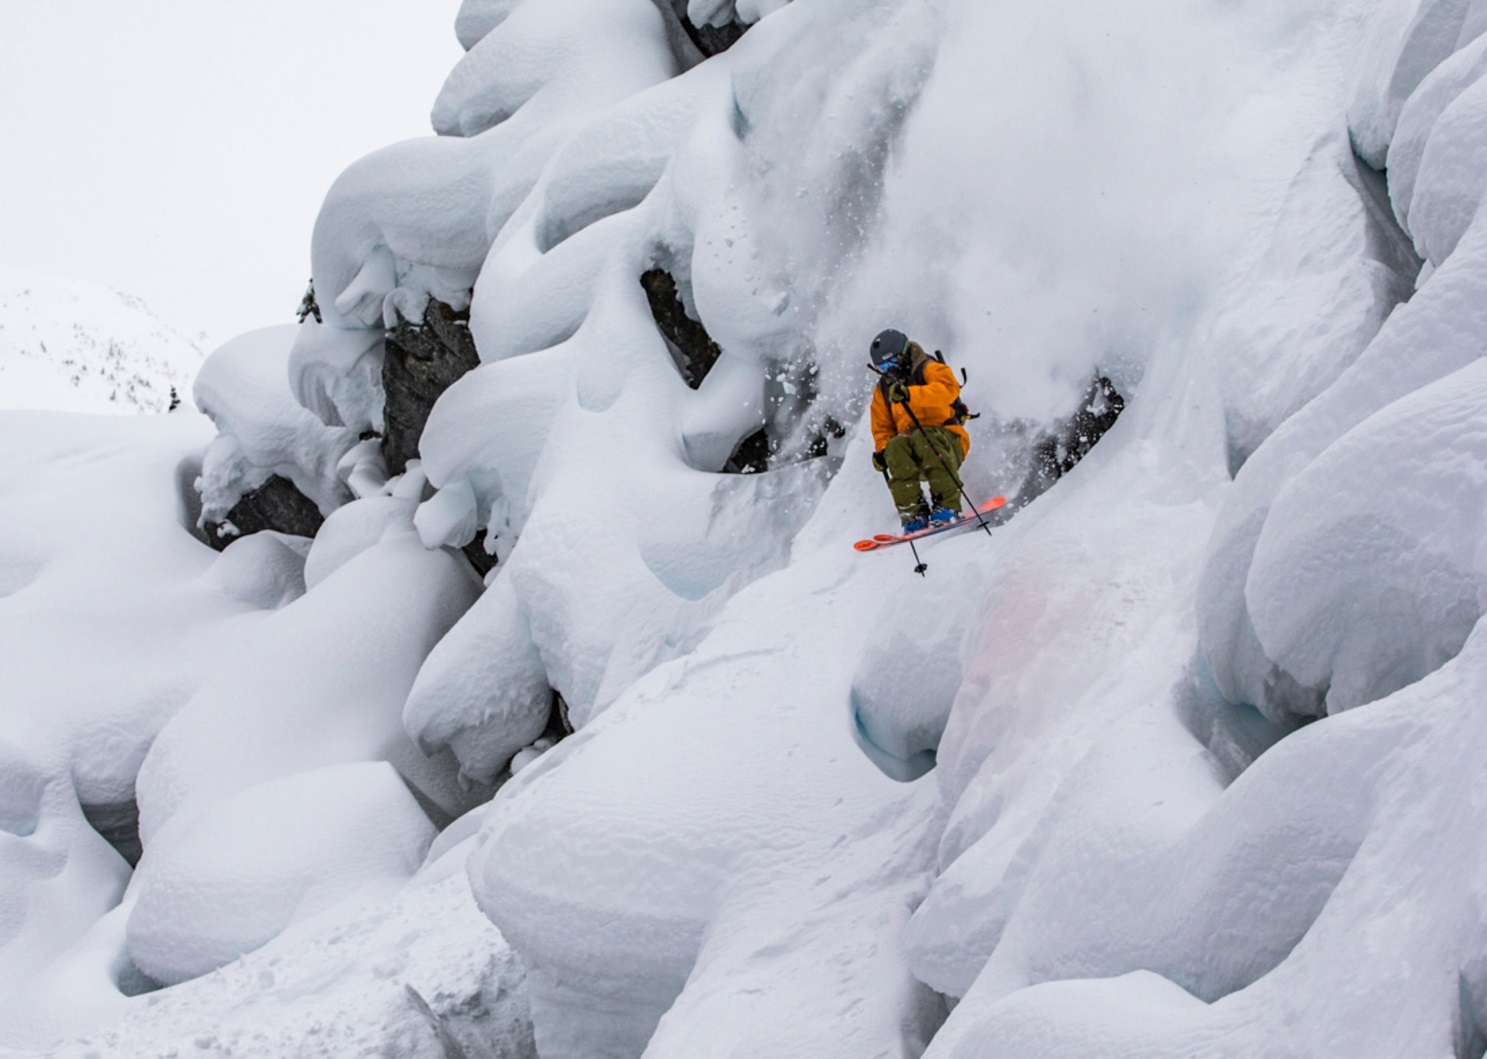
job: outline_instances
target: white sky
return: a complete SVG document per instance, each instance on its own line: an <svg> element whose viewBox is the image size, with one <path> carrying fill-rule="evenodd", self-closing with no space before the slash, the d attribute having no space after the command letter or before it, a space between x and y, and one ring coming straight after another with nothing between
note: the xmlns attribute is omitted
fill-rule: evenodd
<svg viewBox="0 0 1487 1059"><path fill-rule="evenodd" d="M461 54L452 29L459 0L0 0L0 264L101 282L141 297L168 323L208 337L208 347L250 328L291 320L308 276L310 230L324 193L341 170L363 154L396 140L429 134L428 113L445 76Z"/></svg>

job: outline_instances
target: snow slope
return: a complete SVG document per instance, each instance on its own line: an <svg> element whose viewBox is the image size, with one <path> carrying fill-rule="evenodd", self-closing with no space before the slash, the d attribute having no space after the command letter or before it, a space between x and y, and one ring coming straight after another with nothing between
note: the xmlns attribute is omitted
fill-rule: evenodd
<svg viewBox="0 0 1487 1059"><path fill-rule="evenodd" d="M329 191L313 239L323 322L228 343L203 371L218 440L342 490L315 542L258 534L211 556L180 517L182 468L207 442L194 417L99 427L70 449L60 419L2 419L24 464L0 488L34 526L0 519L1 613L26 640L1 718L46 734L7 795L5 854L30 871L6 893L12 999L0 1043L73 1055L342 1053L580 1057L1482 1055L1487 1008L1481 928L1484 450L1481 74L1487 6L1475 0L987 4L978 0L655 5L647 0L467 0L458 24L467 53L434 108L442 137L400 143L357 162ZM863 418L867 340L893 323L968 369L976 408L968 489L1016 491L1038 430L1070 411L1097 369L1127 395L1127 412L1081 464L995 529L927 543L924 579L891 551L860 556L850 542L892 517ZM430 296L468 307L482 363L439 399L408 474L393 479L299 439L377 426L379 333L393 312L416 318ZM156 647L104 655L71 722L36 709L59 685L61 630L34 615L107 608L134 621L186 613L194 640L167 693L138 685ZM696 390L682 378L637 279L661 266L724 353ZM48 530L128 472L132 524L95 557ZM79 805L137 797L145 853L133 874L80 825ZM731 50L704 61L674 20L758 20ZM765 473L722 473L731 446L763 425L776 443ZM456 552L484 529L501 562L481 585ZM550 749L535 741L558 695L577 731ZM97 754L96 725L121 717L129 755Z"/></svg>
<svg viewBox="0 0 1487 1059"><path fill-rule="evenodd" d="M99 285L0 267L0 409L32 408L74 412L121 413L167 410L172 386L183 402L189 401L190 386L203 357L199 343L155 317L140 301Z"/></svg>

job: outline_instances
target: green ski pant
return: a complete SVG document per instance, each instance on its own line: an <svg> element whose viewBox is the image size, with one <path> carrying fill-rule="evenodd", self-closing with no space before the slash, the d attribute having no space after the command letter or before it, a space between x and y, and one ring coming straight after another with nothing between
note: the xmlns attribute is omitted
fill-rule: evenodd
<svg viewBox="0 0 1487 1059"><path fill-rule="evenodd" d="M894 438L886 445L884 452L891 494L901 520L923 515L923 497L921 481L927 481L930 487L932 504L941 504L955 511L961 510L961 483L958 473L964 456L958 437L944 427L928 426Z"/></svg>

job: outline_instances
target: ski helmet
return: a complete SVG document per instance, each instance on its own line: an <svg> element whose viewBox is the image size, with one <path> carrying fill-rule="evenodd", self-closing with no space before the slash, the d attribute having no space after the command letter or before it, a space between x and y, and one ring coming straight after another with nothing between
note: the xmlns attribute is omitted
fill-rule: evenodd
<svg viewBox="0 0 1487 1059"><path fill-rule="evenodd" d="M874 366L883 371L892 371L902 368L909 341L908 337L902 332L889 328L879 333L871 343L870 353Z"/></svg>

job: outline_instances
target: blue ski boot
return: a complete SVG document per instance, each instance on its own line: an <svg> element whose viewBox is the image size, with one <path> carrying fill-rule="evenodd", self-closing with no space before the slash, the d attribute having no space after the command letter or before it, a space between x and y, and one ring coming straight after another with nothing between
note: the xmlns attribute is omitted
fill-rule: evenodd
<svg viewBox="0 0 1487 1059"><path fill-rule="evenodd" d="M928 522L932 526L941 526L957 520L961 517L960 512L940 504L930 513Z"/></svg>

